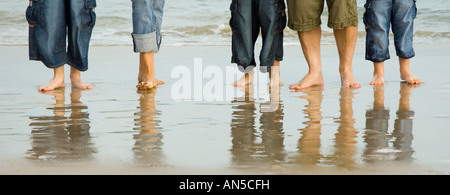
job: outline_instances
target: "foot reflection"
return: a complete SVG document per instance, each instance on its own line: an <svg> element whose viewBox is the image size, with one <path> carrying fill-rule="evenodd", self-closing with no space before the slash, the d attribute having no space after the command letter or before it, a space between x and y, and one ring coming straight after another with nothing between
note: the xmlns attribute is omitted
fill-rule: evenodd
<svg viewBox="0 0 450 195"><path fill-rule="evenodd" d="M334 120L339 124L336 135L334 137L334 152L330 154L325 154L321 145L321 136L322 126L321 122L323 118L322 113L322 105L324 86L315 86L298 91L305 94L299 98L305 99L308 102L303 110L307 120L303 124L307 126L303 129L299 129L301 135L298 141L297 150L298 148L298 154L294 154L294 156L290 158L293 164L296 164L306 166L317 166L327 164L347 169L354 169L356 165L356 161L355 157L357 148L356 143L357 131L354 126L356 121L353 117L353 107L354 89L342 87L340 91L340 116Z"/></svg>
<svg viewBox="0 0 450 195"><path fill-rule="evenodd" d="M305 165L318 165L323 157L320 152L321 142L320 138L322 125L321 124L321 120L323 119L321 111L321 107L323 96L324 86L315 86L299 91L304 93L305 95L301 96L300 98L307 100L308 104L306 104L303 111L306 116L308 120L302 123L307 127L300 129L301 136L298 141L298 149L299 155L294 158L296 164Z"/></svg>
<svg viewBox="0 0 450 195"><path fill-rule="evenodd" d="M329 157L332 163L339 167L349 169L353 169L356 165L356 161L355 157L357 148L356 143L357 131L354 126L355 120L353 117L353 107L354 89L342 87L340 91L340 117L336 119L336 122L340 124L335 135L335 149L334 154Z"/></svg>
<svg viewBox="0 0 450 195"><path fill-rule="evenodd" d="M236 165L240 165L251 164L254 160L252 156L256 153L258 146L256 142L257 138L256 123L255 119L256 117L256 109L255 102L253 98L254 92L254 88L253 84L250 84L240 88L245 92L245 95L241 97L235 98L237 99L231 102L233 103L232 110L231 131L232 143L231 151L232 157L232 162Z"/></svg>
<svg viewBox="0 0 450 195"><path fill-rule="evenodd" d="M388 156L383 149L387 149L389 145L389 138L388 134L389 122L390 115L389 114L390 110L384 106L384 86L374 86L374 98L373 109L367 110L366 113L366 129L364 139L365 143L367 144L364 153L364 159L368 162L376 161L378 159L385 158L383 157ZM384 152L378 152L379 150Z"/></svg>
<svg viewBox="0 0 450 195"><path fill-rule="evenodd" d="M156 87L155 89L145 90L139 90L138 93L140 94L138 112L135 113L135 125L134 130L138 132L138 133L134 135L135 143L133 149L136 163L140 165L153 166L161 166L164 162L164 155L161 146L163 145L162 138L163 136L161 132L160 122L158 118L161 114L159 110L156 109L155 96L157 92Z"/></svg>
<svg viewBox="0 0 450 195"><path fill-rule="evenodd" d="M279 164L284 161L285 155L283 141L284 143L283 122L283 106L280 100L279 90L272 90L270 95L271 101L267 103L260 104L259 113L255 103L254 94L254 88L253 84L240 87L246 94L242 97L238 97L233 102L231 127L232 145L230 150L232 155L232 164L239 166L250 166L264 164L274 165ZM256 119L259 115L259 129L258 126L258 122Z"/></svg>
<svg viewBox="0 0 450 195"><path fill-rule="evenodd" d="M261 112L260 121L261 139L261 144L264 149L264 153L266 156L268 162L276 164L283 162L285 158L284 145L283 119L284 115L283 109L283 105L280 98L280 87L270 87L270 102L260 105L260 114Z"/></svg>
<svg viewBox="0 0 450 195"><path fill-rule="evenodd" d="M84 160L92 158L92 154L96 152L96 149L91 141L90 132L89 134L90 126L89 114L87 111L89 108L80 101L82 89L72 88L70 96L71 103L66 105L65 102L65 88L61 88L53 91L43 92L41 93L52 96L56 103L46 109L53 110L53 116L42 116L30 117L32 122L28 125L32 127L31 134L31 145L32 149L28 150L27 157L31 159L46 160ZM70 115L66 117L66 113L70 113Z"/></svg>
<svg viewBox="0 0 450 195"><path fill-rule="evenodd" d="M365 162L373 162L391 160L411 160L414 152L413 148L411 147L413 138L412 130L413 128L413 121L414 111L411 110L410 105L410 100L411 90L420 86L418 85L410 85L406 83L400 83L400 97L398 109L396 113L397 117L394 122L394 129L391 135L388 131L389 127L388 121L390 117L388 109L384 108L384 90L383 86L374 86L374 102L373 109L366 111L366 128L364 140L367 144L363 154Z"/></svg>
<svg viewBox="0 0 450 195"><path fill-rule="evenodd" d="M397 113L396 111L397 118L394 123L393 137L397 138L393 143L394 149L401 151L397 155L396 160L412 160L412 156L414 152L412 147L413 133L412 134L413 127L413 123L414 111L410 107L410 100L411 90L415 88L419 87L419 85L411 85L407 83L400 83L401 87L399 94L400 93L399 107Z"/></svg>

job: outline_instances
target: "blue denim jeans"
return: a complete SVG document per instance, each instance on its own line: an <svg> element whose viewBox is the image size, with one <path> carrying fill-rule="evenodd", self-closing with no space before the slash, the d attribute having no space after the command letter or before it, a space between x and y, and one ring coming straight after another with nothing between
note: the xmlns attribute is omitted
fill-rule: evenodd
<svg viewBox="0 0 450 195"><path fill-rule="evenodd" d="M29 56L30 60L36 60L41 61L49 68L57 68L67 63L73 67L81 71L86 71L88 68L88 56L89 44L96 19L95 9L96 5L96 0L32 0L26 11L26 17L29 24ZM67 51L66 48L66 38L68 42Z"/></svg>
<svg viewBox="0 0 450 195"><path fill-rule="evenodd" d="M247 72L256 66L255 58L254 54L255 44L261 31L263 41L260 56L260 68L261 72L265 72L270 71L275 60L282 61L283 59L283 30L285 29L287 20L285 11L286 7L284 0L233 0L230 7L231 13L230 26L233 32L232 39L232 63L236 63L238 66L240 71Z"/></svg>
<svg viewBox="0 0 450 195"><path fill-rule="evenodd" d="M133 31L132 35L134 46L134 52L158 52L159 50L162 38L161 33L161 27L163 15L163 11L165 0L132 0L132 7L133 11L132 15L133 23Z"/></svg>
<svg viewBox="0 0 450 195"><path fill-rule="evenodd" d="M390 28L392 25L392 31L394 35L394 42L397 56L401 58L408 59L414 57L415 53L413 47L413 31L414 21L417 13L416 0L367 0L365 6L364 21L366 28L367 35L366 36L366 60L369 60L373 62L383 62L388 59L390 59L389 50L389 36Z"/></svg>

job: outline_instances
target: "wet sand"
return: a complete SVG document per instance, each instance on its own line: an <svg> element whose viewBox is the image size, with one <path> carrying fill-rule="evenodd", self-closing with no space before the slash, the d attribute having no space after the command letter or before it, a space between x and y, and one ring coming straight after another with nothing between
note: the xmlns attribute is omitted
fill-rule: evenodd
<svg viewBox="0 0 450 195"><path fill-rule="evenodd" d="M37 92L38 86L47 82L52 77L52 71L45 68L41 63L27 60L27 46L0 46L0 149L0 174L176 174L260 174L264 175L357 174L450 174L450 133L447 128L450 123L450 88L448 55L450 51L447 44L416 44L417 57L412 60L412 71L425 82L414 87L401 83L395 52L391 51L392 59L386 62L386 85L382 87L369 86L373 69L371 63L364 60L364 45L357 45L354 61L354 73L363 88L354 90L341 88L338 70L338 57L335 45L322 45L325 86L294 92L289 90L288 85L298 81L308 70L299 46L285 46L285 59L281 65L281 77L285 85L277 92L270 93L267 87L267 74L258 74L261 80L245 90L233 89L231 95L226 80L226 67L234 67L230 62L230 46L164 46L156 56L158 79L165 81L165 85L150 91L137 91L138 55L132 52L132 46L92 46L90 53L90 70L82 75L85 81L95 85L94 90L82 91L71 88L68 79L65 88L45 93ZM174 99L173 89L181 84L182 76L190 77L193 84L201 83L204 89L211 89L208 83L218 77L209 77L208 71L222 72L224 81L218 101L208 101L210 91L203 91L203 97L196 94L197 88L193 85L188 100ZM201 59L201 66L195 66L195 58ZM190 74L181 74L179 70L189 70ZM202 72L194 71L199 67Z"/></svg>

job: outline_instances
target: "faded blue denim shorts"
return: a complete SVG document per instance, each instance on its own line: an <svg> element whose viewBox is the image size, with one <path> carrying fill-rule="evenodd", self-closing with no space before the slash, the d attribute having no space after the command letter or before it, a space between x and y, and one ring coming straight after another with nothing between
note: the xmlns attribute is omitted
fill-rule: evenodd
<svg viewBox="0 0 450 195"><path fill-rule="evenodd" d="M81 71L86 71L88 68L88 50L93 28L96 21L95 6L96 8L96 0L31 0L26 12L26 18L29 24L29 56L30 60L36 60L41 61L49 68L56 68L67 63L71 66ZM66 39L68 43L66 46Z"/></svg>
<svg viewBox="0 0 450 195"><path fill-rule="evenodd" d="M388 59L390 59L389 50L389 37L391 26L394 36L394 42L397 56L401 58L408 59L415 56L415 52L413 48L413 31L414 23L417 13L416 0L367 0L365 5L364 22L367 34L366 37L366 59L375 62L383 62Z"/></svg>

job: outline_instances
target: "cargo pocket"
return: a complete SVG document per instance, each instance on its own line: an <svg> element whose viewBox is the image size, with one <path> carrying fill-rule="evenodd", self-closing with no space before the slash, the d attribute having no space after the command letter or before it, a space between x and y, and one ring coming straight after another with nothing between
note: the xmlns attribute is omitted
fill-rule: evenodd
<svg viewBox="0 0 450 195"><path fill-rule="evenodd" d="M279 26L278 30L279 32L283 32L287 24L286 7L284 1L279 1L276 5L277 14L279 18Z"/></svg>
<svg viewBox="0 0 450 195"><path fill-rule="evenodd" d="M237 32L238 31L237 24L236 25L237 21L236 22L237 18L236 14L237 10L237 2L233 0L230 6L231 16L231 18L229 22L230 28L231 28L233 32Z"/></svg>
<svg viewBox="0 0 450 195"><path fill-rule="evenodd" d="M41 1L43 0L31 0L29 5L26 10L26 16L27 22L28 22L30 27L34 27L38 25L42 25L41 19L43 2Z"/></svg>
<svg viewBox="0 0 450 195"><path fill-rule="evenodd" d="M371 2L370 4L369 2L364 5L365 11L363 15L363 22L365 26L366 31L368 30L371 25L372 24L368 21L370 21L370 16L371 18L370 14L372 10L371 9Z"/></svg>
<svg viewBox="0 0 450 195"><path fill-rule="evenodd" d="M416 19L417 17L418 10L417 5L417 0L414 0L414 4L415 10L414 17L412 18Z"/></svg>
<svg viewBox="0 0 450 195"><path fill-rule="evenodd" d="M43 26L43 23L41 19L43 3L42 0L31 0L29 5L26 10L26 18L29 25L29 36L28 40L29 58L31 60L40 60L40 56L38 46L36 31L36 27L41 26Z"/></svg>
<svg viewBox="0 0 450 195"><path fill-rule="evenodd" d="M86 10L84 15L83 17L84 23L86 26L86 27L90 29L94 27L96 22L96 15L95 11L96 5L96 0L85 0L85 6Z"/></svg>

